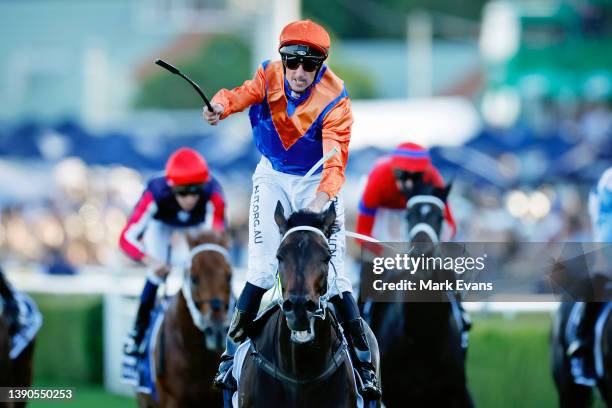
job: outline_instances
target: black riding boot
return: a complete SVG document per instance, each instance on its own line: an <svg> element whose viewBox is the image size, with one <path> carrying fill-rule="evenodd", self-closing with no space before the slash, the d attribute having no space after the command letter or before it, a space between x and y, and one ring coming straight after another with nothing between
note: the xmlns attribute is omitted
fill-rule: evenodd
<svg viewBox="0 0 612 408"><path fill-rule="evenodd" d="M459 296L457 296L457 304L459 308L461 316L461 319L464 331L470 331L472 327L472 320L470 316L466 310L464 308Z"/></svg>
<svg viewBox="0 0 612 408"><path fill-rule="evenodd" d="M594 326L602 304L597 302L586 302L579 317L579 321L576 330L576 338L569 346L567 352L571 359L570 361L572 373L577 383L588 386L595 386L595 374L594 363L592 354L594 338Z"/></svg>
<svg viewBox="0 0 612 408"><path fill-rule="evenodd" d="M367 399L374 400L380 399L382 395L382 391L378 381L376 370L372 361L372 355L364 327L364 323L359 314L358 307L351 293L343 291L342 298L338 295L331 298L330 300L334 306L348 342L351 356L357 368L363 387L363 394Z"/></svg>
<svg viewBox="0 0 612 408"><path fill-rule="evenodd" d="M246 330L256 317L261 303L261 299L267 290L259 287L247 282L244 289L239 298L231 321L226 342L226 349L221 357L218 370L213 380L214 385L221 388L235 389L235 381L230 374L233 363L234 354L237 348L238 344L245 340L247 336Z"/></svg>
<svg viewBox="0 0 612 408"><path fill-rule="evenodd" d="M19 331L20 327L20 321L19 317L20 313L18 305L13 292L11 288L6 280L4 274L0 269L0 296L3 300L4 304L4 309L3 313L8 322L9 332L12 335Z"/></svg>
<svg viewBox="0 0 612 408"><path fill-rule="evenodd" d="M141 356L144 352L142 342L146 331L150 323L151 313L155 304L157 292L159 286L159 282L153 282L152 278L147 278L145 285L141 294L140 302L136 316L135 322L133 328L128 334L128 336L124 345L124 354L131 356Z"/></svg>

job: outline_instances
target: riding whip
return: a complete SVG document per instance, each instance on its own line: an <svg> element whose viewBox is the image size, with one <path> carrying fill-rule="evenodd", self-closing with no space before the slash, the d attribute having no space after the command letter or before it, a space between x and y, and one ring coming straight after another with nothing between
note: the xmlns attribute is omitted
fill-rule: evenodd
<svg viewBox="0 0 612 408"><path fill-rule="evenodd" d="M214 112L214 111L208 99L198 85L188 77L182 73L179 69L168 63L160 59L156 59L154 63L158 65L172 73L179 76L185 80L193 87L203 100L207 107L210 112Z"/></svg>

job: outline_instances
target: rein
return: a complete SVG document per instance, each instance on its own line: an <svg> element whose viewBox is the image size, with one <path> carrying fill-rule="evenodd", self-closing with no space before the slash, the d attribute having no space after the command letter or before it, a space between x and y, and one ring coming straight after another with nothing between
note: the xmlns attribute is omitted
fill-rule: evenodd
<svg viewBox="0 0 612 408"><path fill-rule="evenodd" d="M220 253L229 264L229 254L226 248L220 245L211 243L204 243L196 246L190 250L189 257L185 266L185 272L181 289L183 295L186 301L193 323L200 331L204 332L208 325L207 326L208 315L203 317L200 313L193 299L191 288L190 270L194 256L205 251L210 251Z"/></svg>

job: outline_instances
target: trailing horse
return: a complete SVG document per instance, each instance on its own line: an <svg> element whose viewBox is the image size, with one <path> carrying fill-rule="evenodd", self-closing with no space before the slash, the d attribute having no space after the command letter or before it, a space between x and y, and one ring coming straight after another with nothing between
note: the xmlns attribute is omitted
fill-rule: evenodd
<svg viewBox="0 0 612 408"><path fill-rule="evenodd" d="M571 370L570 359L567 353L568 347L573 339L568 330L578 306L576 302L565 301L561 303L555 318L551 338L551 362L553 375L559 396L559 407L576 408L591 406L592 400L593 388L588 386L575 383ZM588 351L595 362L596 386L608 407L612 407L612 302L605 302L600 305L600 311L594 325L594 339L593 343L594 349Z"/></svg>
<svg viewBox="0 0 612 408"><path fill-rule="evenodd" d="M195 238L188 238L190 250L190 262L186 265L184 280L181 290L171 298L159 330L155 331L154 366L154 378L159 401L148 394L138 393L138 402L141 407L161 406L166 407L179 407L222 406L222 393L212 386L212 379L217 367L217 362L224 348L227 328L226 322L230 299L231 266L228 259L226 238L216 231L207 231Z"/></svg>
<svg viewBox="0 0 612 408"><path fill-rule="evenodd" d="M28 296L21 294L17 294L15 290L11 288L0 269L0 306L0 361L0 387L31 387L33 378L33 357L35 345L35 336L41 324L41 318L36 306ZM26 327L16 326L19 312L17 302L25 302L24 306L28 311L27 316L32 318ZM13 331L18 329L23 334L22 343L12 344ZM25 407L26 402L13 402L0 406L15 407Z"/></svg>
<svg viewBox="0 0 612 408"><path fill-rule="evenodd" d="M383 401L386 407L471 407L473 403L466 384L465 355L462 345L462 319L456 303L452 303L445 292L440 292L440 298L435 301L430 297L428 302L404 301L400 298L405 295L398 293L394 302L377 302L366 304L371 318L371 326L380 346L383 387ZM444 215L444 206L451 186L442 189L418 183L414 196L407 201L407 218L411 243L416 243L413 247L423 254L431 254L437 243ZM421 279L430 279L436 282L443 282L447 279L454 279L453 273L448 271L415 271ZM400 280L398 276L387 276L388 281ZM413 256L421 255L414 252Z"/></svg>
<svg viewBox="0 0 612 408"><path fill-rule="evenodd" d="M282 205L278 202L275 218L283 238L277 252L282 301L268 309L249 329L250 340L242 344L236 353L234 373L238 372L238 390L235 396L237 405L241 407L282 407L286 408L313 407L321 408L356 407L361 398L356 387L356 380L346 344L335 316L328 308L327 289L327 276L331 253L326 239L336 216L334 205L321 214L298 211L286 219ZM374 366L378 368L378 352L375 339L371 331L366 328L367 336L371 346ZM244 357L243 363L239 364L241 353ZM370 406L378 403L369 401Z"/></svg>

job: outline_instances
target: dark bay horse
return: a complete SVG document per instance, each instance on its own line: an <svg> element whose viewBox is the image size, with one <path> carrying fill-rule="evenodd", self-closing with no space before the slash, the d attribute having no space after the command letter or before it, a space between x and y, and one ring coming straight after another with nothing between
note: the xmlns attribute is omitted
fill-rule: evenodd
<svg viewBox="0 0 612 408"><path fill-rule="evenodd" d="M559 406L565 408L577 408L591 406L592 400L593 388L575 383L571 372L570 359L567 354L568 346L571 341L567 337L567 327L575 302L566 301L561 303L555 318L551 338L551 357L552 371L559 397ZM596 367L600 364L598 372L597 386L603 399L608 407L612 407L612 309L612 302L608 302L601 305L601 310L608 310L607 318L598 319L596 325L599 336L595 336L594 353L597 357Z"/></svg>
<svg viewBox="0 0 612 408"><path fill-rule="evenodd" d="M331 232L331 227L336 217L335 206L330 206L328 210L320 214L303 211L295 212L286 220L283 208L279 201L275 214L275 219L283 237L277 252L282 299L277 306L268 310L266 319L262 319L259 328L257 322L250 328L251 348L244 361L238 387L238 406L243 407L277 407L290 408L309 407L324 408L357 407L358 396L351 364L335 318L327 308L327 276L331 253L326 238ZM378 363L378 351L374 337L370 330L368 335L376 367Z"/></svg>
<svg viewBox="0 0 612 408"><path fill-rule="evenodd" d="M223 405L221 392L212 386L212 379L216 371L219 358L224 349L227 326L227 316L230 300L231 267L227 252L228 243L224 235L215 231L205 231L195 238L188 237L190 252L190 259L185 268L185 275L181 290L171 298L155 343L155 367L156 385L159 396L159 405L163 407L217 407ZM148 394L138 394L139 406L145 407L158 405Z"/></svg>
<svg viewBox="0 0 612 408"><path fill-rule="evenodd" d="M27 345L15 359L11 359L9 355L11 348L11 336L9 324L9 320L6 315L6 308L0 309L0 386L4 387L8 386L15 387L31 387L33 378L33 358L35 346L35 338ZM0 295L7 296L10 289L2 271L0 269ZM13 403L5 403L5 405L0 404L0 406L13 407L26 407L26 402L17 402Z"/></svg>
<svg viewBox="0 0 612 408"><path fill-rule="evenodd" d="M461 337L461 321L445 293L441 293L438 301L419 302L415 301L403 302L400 293L393 302L371 302L371 326L380 346L383 394L383 401L386 407L471 407L473 403L466 384L465 363ZM414 195L408 201L407 217L410 240L425 253L432 250L439 240L439 235L444 217L444 208L451 185L443 189L417 183ZM442 282L449 277L448 271L417 271L420 277ZM392 277L389 281L401 279Z"/></svg>

